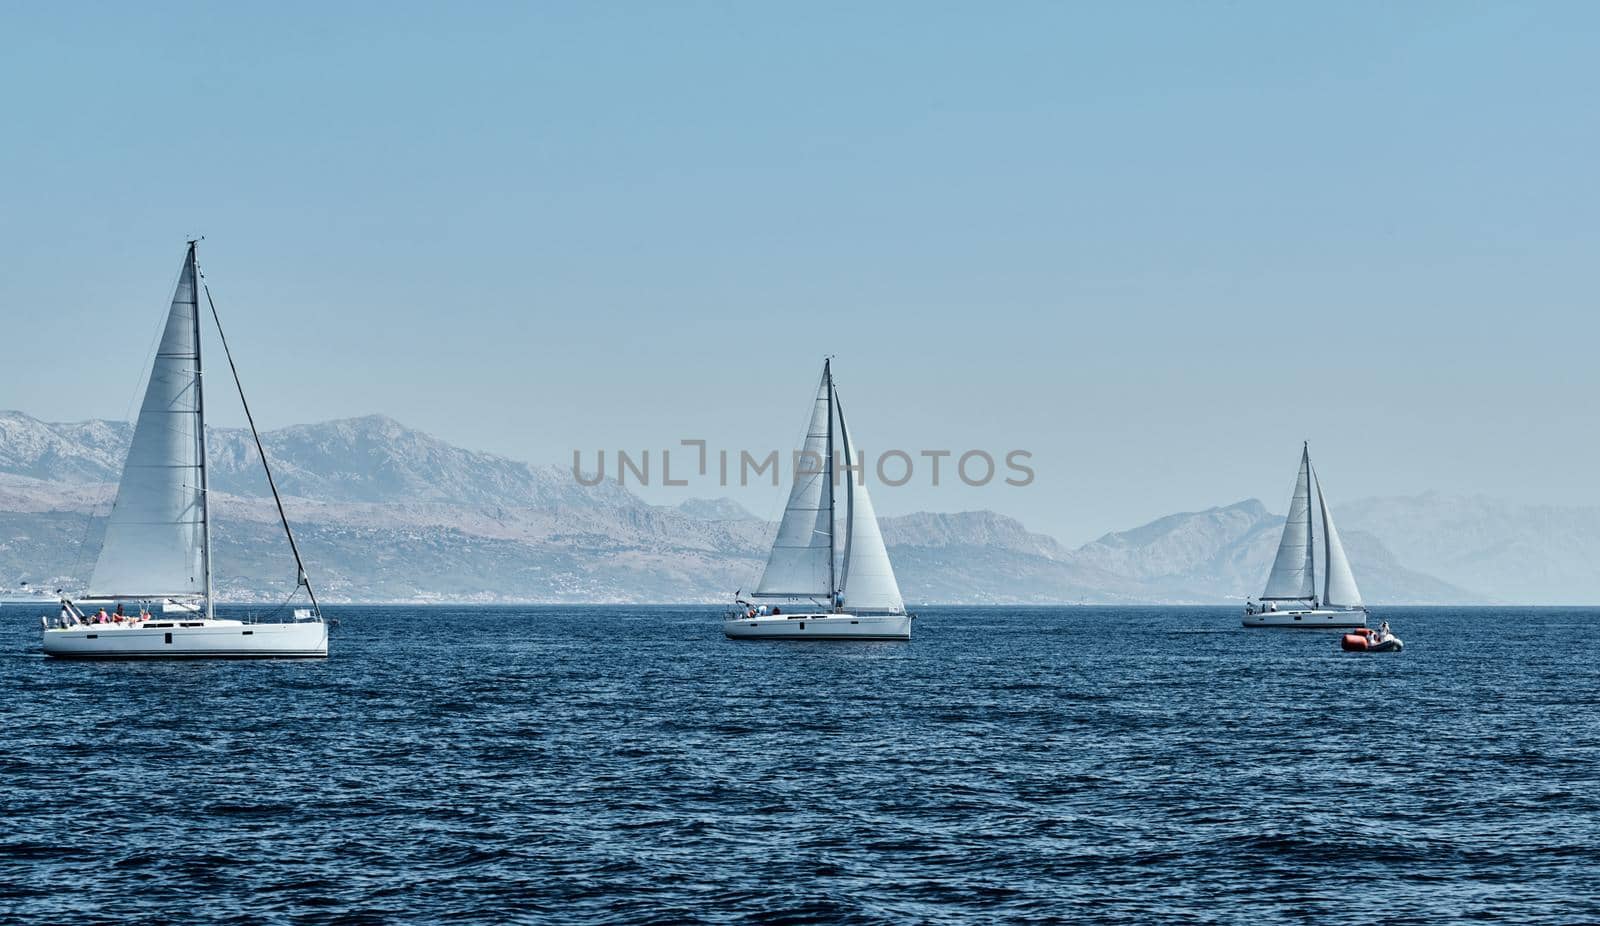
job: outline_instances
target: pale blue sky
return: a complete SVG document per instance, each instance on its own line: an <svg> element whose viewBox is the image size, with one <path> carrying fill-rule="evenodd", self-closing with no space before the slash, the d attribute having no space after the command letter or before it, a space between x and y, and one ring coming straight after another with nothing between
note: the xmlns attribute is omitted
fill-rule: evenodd
<svg viewBox="0 0 1600 926"><path fill-rule="evenodd" d="M879 489L879 512L991 507L1073 542L1170 512L1258 496L1283 509L1301 439L1308 438L1332 498L1438 490L1600 505L1595 419L1600 7L1589 4L942 4L537 4L460 10L399 4L9 5L0 14L0 80L4 80L0 286L5 344L0 404L54 420L127 414L187 235L207 234L203 259L265 426L382 411L462 445L542 462L567 461L573 448L659 447L693 436L731 447L788 447L799 431L822 354L832 352L857 437L865 447L1031 449L1039 479L1028 489ZM740 496L757 512L773 512L782 493L767 489ZM720 492L704 485L652 500Z"/></svg>

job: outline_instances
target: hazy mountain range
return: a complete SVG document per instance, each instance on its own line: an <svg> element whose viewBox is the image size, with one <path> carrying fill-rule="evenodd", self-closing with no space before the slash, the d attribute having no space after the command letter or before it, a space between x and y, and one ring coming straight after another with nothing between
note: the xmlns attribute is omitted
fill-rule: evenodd
<svg viewBox="0 0 1600 926"><path fill-rule="evenodd" d="M267 431L262 437L314 579L327 600L412 601L444 600L646 602L720 601L758 577L774 528L729 499L691 499L675 507L653 506L612 482L584 488L565 467L533 465L459 448L379 415ZM910 602L1223 602L1260 592L1283 522L1253 499L1168 517L1070 549L994 512L922 513L883 519L883 530L903 589ZM1530 507L1490 499L1427 496L1356 500L1337 506L1342 533L1365 598L1380 603L1593 602L1600 593L1600 509ZM79 585L92 566L102 522L132 429L121 422L46 423L17 412L0 412L0 587ZM249 433L213 427L209 433L218 588L226 598L267 599L289 592L293 573Z"/></svg>

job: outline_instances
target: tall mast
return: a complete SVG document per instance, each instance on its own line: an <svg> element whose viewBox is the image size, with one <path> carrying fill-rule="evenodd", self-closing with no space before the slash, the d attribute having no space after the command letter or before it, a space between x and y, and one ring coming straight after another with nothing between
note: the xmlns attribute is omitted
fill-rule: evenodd
<svg viewBox="0 0 1600 926"><path fill-rule="evenodd" d="M1314 519L1314 513L1311 507L1310 495L1314 478L1309 460L1308 440L1303 444L1303 459L1302 464L1307 474L1307 536L1306 540L1307 548L1307 567L1310 577L1313 607L1317 606L1318 600L1316 591L1313 523Z"/></svg>
<svg viewBox="0 0 1600 926"><path fill-rule="evenodd" d="M1322 601L1326 603L1329 599L1329 585L1332 573L1331 554L1331 545L1329 541L1327 525L1328 521L1328 512L1326 502L1320 486L1320 481L1312 471L1312 479L1316 491L1318 506L1322 514L1324 529L1324 585ZM1313 583L1313 591L1315 587Z"/></svg>
<svg viewBox="0 0 1600 926"><path fill-rule="evenodd" d="M208 470L207 463L203 386L202 340L198 300L200 281L197 257L197 239L188 242L188 255L191 278L191 299L194 343L196 412L198 420L197 430L202 540L202 567L207 620L213 618L211 547L209 532Z"/></svg>
<svg viewBox="0 0 1600 926"><path fill-rule="evenodd" d="M842 567L839 582L841 596L849 581L849 571L854 521L854 482L851 472L846 469L846 517L843 549L841 559ZM855 459L850 442L848 429L844 420L842 405L834 394L834 401L839 421L843 454L847 466L853 464Z"/></svg>
<svg viewBox="0 0 1600 926"><path fill-rule="evenodd" d="M825 359L824 375L828 408L824 477L824 484L827 495L828 533L830 541L829 558L829 573L828 610L833 611L837 597L835 550L835 494L833 482L834 466L834 391L831 373L831 359Z"/></svg>

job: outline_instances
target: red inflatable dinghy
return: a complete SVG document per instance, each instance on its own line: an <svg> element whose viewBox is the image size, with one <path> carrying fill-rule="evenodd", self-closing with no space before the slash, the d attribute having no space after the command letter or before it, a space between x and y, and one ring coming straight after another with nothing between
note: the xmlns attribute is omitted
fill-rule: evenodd
<svg viewBox="0 0 1600 926"><path fill-rule="evenodd" d="M1365 628L1361 628L1345 634L1341 640L1341 650L1353 652L1397 652L1403 648L1403 642L1391 633Z"/></svg>

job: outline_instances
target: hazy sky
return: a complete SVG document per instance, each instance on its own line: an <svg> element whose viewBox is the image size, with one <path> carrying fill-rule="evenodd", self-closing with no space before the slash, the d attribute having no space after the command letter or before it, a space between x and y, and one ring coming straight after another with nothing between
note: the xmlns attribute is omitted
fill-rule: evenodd
<svg viewBox="0 0 1600 926"><path fill-rule="evenodd" d="M1332 499L1436 490L1599 505L1595 284L1600 258L1600 5L1451 3L1294 5L1277 3L1009 4L471 4L452 10L395 4L7 5L0 15L0 78L5 82L0 214L0 404L54 420L128 415L189 234L207 235L201 256L265 427L381 411L461 445L540 462L569 462L573 449L659 448L693 437L727 448L788 448L797 440L823 355L832 352L856 439L869 449L1031 450L1038 479L1028 487L878 489L879 513L990 507L1072 542L1168 513L1257 496L1283 511L1306 437ZM767 487L738 495L759 514L776 512L784 494ZM649 495L656 502L723 492L703 484ZM214 422L238 422L234 405L214 399Z"/></svg>

